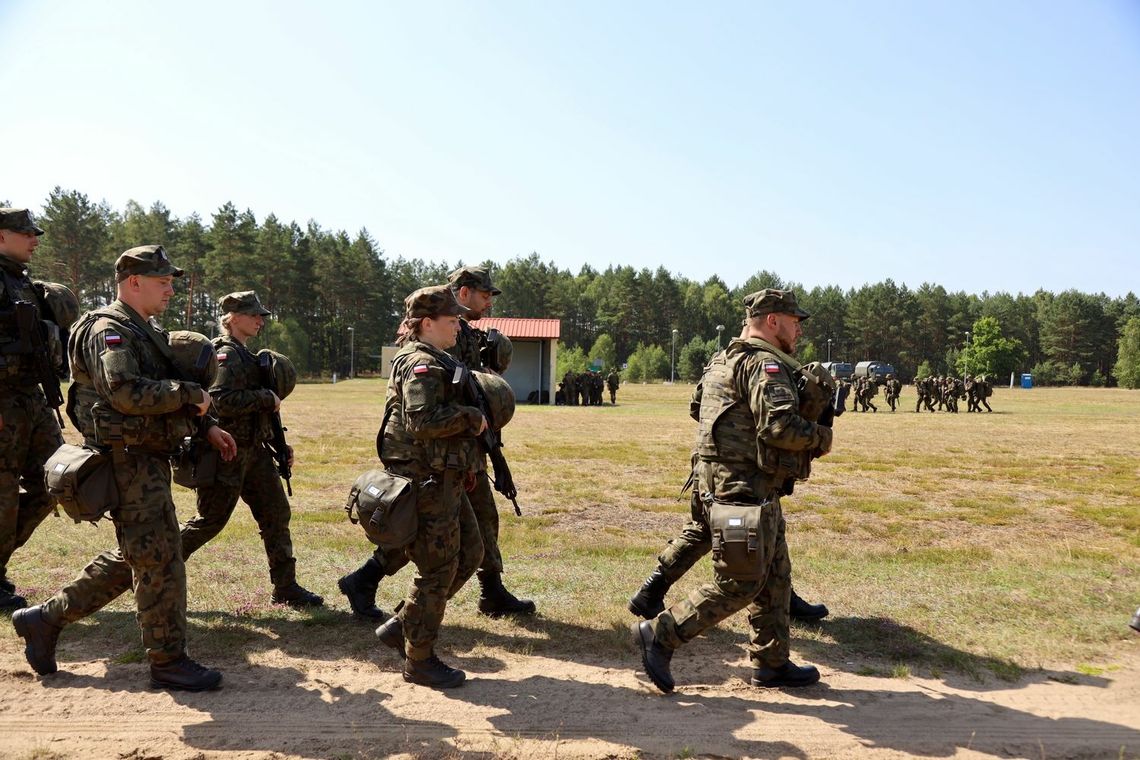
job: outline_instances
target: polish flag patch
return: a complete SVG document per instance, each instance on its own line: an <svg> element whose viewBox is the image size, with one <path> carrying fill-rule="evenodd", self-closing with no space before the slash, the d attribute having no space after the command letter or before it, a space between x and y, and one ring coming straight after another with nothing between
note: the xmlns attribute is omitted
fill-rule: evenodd
<svg viewBox="0 0 1140 760"><path fill-rule="evenodd" d="M415 375L419 376L425 374L429 371L429 366L425 364L413 366L413 371Z"/></svg>
<svg viewBox="0 0 1140 760"><path fill-rule="evenodd" d="M224 352L217 354L217 359L219 363L225 362L228 358L228 353Z"/></svg>
<svg viewBox="0 0 1140 760"><path fill-rule="evenodd" d="M780 367L778 363L773 361L765 361L763 364L764 371L768 374L778 374L780 371Z"/></svg>
<svg viewBox="0 0 1140 760"><path fill-rule="evenodd" d="M113 332L104 333L105 346L109 347L114 346L119 346L122 342L122 336Z"/></svg>

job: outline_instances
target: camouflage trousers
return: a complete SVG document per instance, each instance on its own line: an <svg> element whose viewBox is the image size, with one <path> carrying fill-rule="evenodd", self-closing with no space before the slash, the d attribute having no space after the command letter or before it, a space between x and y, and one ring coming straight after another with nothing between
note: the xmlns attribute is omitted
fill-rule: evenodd
<svg viewBox="0 0 1140 760"><path fill-rule="evenodd" d="M406 641L406 656L412 659L425 659L433 653L447 602L468 580L482 560L482 547L471 506L464 493L461 473L446 478L437 472L428 486L418 479L417 506L418 524L416 538L410 546L403 550L405 558L416 565L409 593L399 613Z"/></svg>
<svg viewBox="0 0 1140 760"><path fill-rule="evenodd" d="M182 657L186 648L186 577L175 507L171 497L170 465L167 456L128 452L123 462L116 464L115 473L121 504L110 513L119 547L99 554L77 577L43 605L44 620L60 627L79 620L97 611L130 588L134 590L142 641L151 664L163 664Z"/></svg>
<svg viewBox="0 0 1140 760"><path fill-rule="evenodd" d="M267 557L271 581L275 588L283 588L296 582L295 563L289 526L291 509L272 456L262 445L239 446L237 458L229 462L219 461L216 485L197 488L197 513L182 527L181 536L183 557L187 558L217 535L227 524L240 498L248 505L257 524Z"/></svg>
<svg viewBox="0 0 1140 760"><path fill-rule="evenodd" d="M36 386L21 388L0 386L0 418L3 424L0 430L0 578L6 578L8 564L14 551L24 545L38 526L55 506L45 487L43 464L64 443L58 423L41 390Z"/></svg>
<svg viewBox="0 0 1140 760"><path fill-rule="evenodd" d="M741 609L747 608L751 631L749 653L753 666L781 666L789 660L789 607L791 588L791 567L785 536L785 523L777 496L770 504L756 507L764 510L761 526L761 548L756 557L765 572L758 580L741 580L728 577L714 568L714 580L694 590L685 598L662 612L653 622L656 639L665 646L675 648L691 640ZM680 544L676 555L683 559L691 558L702 544L692 541ZM710 533L703 513L700 521L705 535ZM695 539L701 532L694 527L690 537ZM668 549L661 560L664 565Z"/></svg>

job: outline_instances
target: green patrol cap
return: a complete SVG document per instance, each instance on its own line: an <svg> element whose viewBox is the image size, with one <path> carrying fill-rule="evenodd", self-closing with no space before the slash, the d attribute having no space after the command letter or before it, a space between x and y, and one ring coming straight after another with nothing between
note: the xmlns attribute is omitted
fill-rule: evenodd
<svg viewBox="0 0 1140 760"><path fill-rule="evenodd" d="M255 291L242 291L228 294L221 299L221 309L223 313L235 313L259 316L267 316L273 313L262 305Z"/></svg>
<svg viewBox="0 0 1140 760"><path fill-rule="evenodd" d="M449 284L454 290L458 290L462 287L467 286L483 291L488 291L494 296L500 295L501 291L493 286L489 272L485 267L473 266L464 266L456 270L449 275Z"/></svg>
<svg viewBox="0 0 1140 760"><path fill-rule="evenodd" d="M769 288L745 296L743 303L747 314L752 317L756 317L771 313L785 313L793 315L806 320L810 315L798 306L794 291Z"/></svg>
<svg viewBox="0 0 1140 760"><path fill-rule="evenodd" d="M405 300L406 319L421 318L438 318L444 316L462 316L468 313L469 309L458 303L453 292L448 285L437 285L419 289L408 296Z"/></svg>
<svg viewBox="0 0 1140 760"><path fill-rule="evenodd" d="M150 276L155 277L168 276L181 277L185 271L174 266L169 259L163 246L159 245L147 245L133 248L126 251L118 257L115 266L117 280L121 281L132 275Z"/></svg>
<svg viewBox="0 0 1140 760"><path fill-rule="evenodd" d="M0 229L9 230L22 233L32 234L39 236L44 234L44 230L36 225L33 216L27 208L19 208L1 207L0 212Z"/></svg>

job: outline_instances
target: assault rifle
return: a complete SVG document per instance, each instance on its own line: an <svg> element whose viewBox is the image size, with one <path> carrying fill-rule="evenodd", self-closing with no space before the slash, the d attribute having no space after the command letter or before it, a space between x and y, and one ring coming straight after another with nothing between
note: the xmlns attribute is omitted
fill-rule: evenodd
<svg viewBox="0 0 1140 760"><path fill-rule="evenodd" d="M469 369L461 362L441 351L439 358L444 367L453 372L452 383L458 386L466 403L479 409L487 421L487 428L476 437L481 449L485 452L491 461L494 473L494 488L512 503L517 517L522 513L517 501L518 493L508 464L502 451L503 445L500 432L495 430L495 421L486 397Z"/></svg>
<svg viewBox="0 0 1140 760"><path fill-rule="evenodd" d="M266 442L266 446L275 460L280 477L285 481L288 495L292 497L291 482L291 470L289 450L285 434L287 430L283 425L279 411L274 411L269 414L272 436L271 440ZM261 353L258 358L260 378L263 387L271 389L276 387L270 355L266 353Z"/></svg>
<svg viewBox="0 0 1140 760"><path fill-rule="evenodd" d="M17 332L21 346L21 353L26 353L33 365L38 382L42 388L48 403L55 411L61 429L64 424L58 408L64 404L60 380L51 366L51 356L46 333L46 326L39 318L35 304L29 301L18 301L14 303Z"/></svg>

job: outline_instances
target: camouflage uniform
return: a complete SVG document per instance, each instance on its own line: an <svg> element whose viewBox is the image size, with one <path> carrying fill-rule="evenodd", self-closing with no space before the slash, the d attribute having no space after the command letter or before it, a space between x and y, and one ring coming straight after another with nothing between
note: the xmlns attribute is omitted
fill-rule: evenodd
<svg viewBox="0 0 1140 760"><path fill-rule="evenodd" d="M45 488L43 465L64 441L56 417L43 392L30 355L30 340L21 340L16 319L16 302L32 303L36 311L36 321L51 318L23 263L0 254L0 408L0 591L0 609L13 609L25 606L24 598L14 593L15 587L7 578L8 563L15 550L23 546L54 505ZM25 209L0 209L0 228L39 236L42 232ZM56 330L48 334L62 360L60 333ZM66 363L61 361L54 367L58 376L67 379ZM60 325L64 342L69 324Z"/></svg>
<svg viewBox="0 0 1140 760"><path fill-rule="evenodd" d="M196 422L191 406L203 399L202 388L195 383L171 379L174 367L155 342L167 339L155 323L145 320L129 306L117 300L108 307L85 315L71 338L69 348L74 378L74 404L69 403L87 444L113 451L120 505L110 511L119 548L101 553L69 584L43 605L44 621L61 627L94 613L130 587L134 589L143 644L152 666L174 662L186 654L186 578L175 509L171 496L169 457L186 437L217 423L212 417Z"/></svg>
<svg viewBox="0 0 1140 760"><path fill-rule="evenodd" d="M884 387L885 391L885 398L891 409L892 413L895 412L901 391L901 382L891 374L888 374Z"/></svg>
<svg viewBox="0 0 1140 760"><path fill-rule="evenodd" d="M270 419L275 407L274 390L264 384L258 359L242 342L229 334L213 339L218 358L217 379L209 390L220 418L222 427L232 434L238 446L238 457L228 462L218 461L216 483L197 488L197 513L182 528L181 537L185 559L217 535L228 522L240 497L248 506L258 526L267 557L275 602L318 607L322 601L320 597L298 586L290 530L291 509L272 455L264 446L273 436ZM269 315L253 291L229 294L222 299L222 312Z"/></svg>
<svg viewBox="0 0 1140 760"><path fill-rule="evenodd" d="M393 409L384 433L383 463L390 471L411 478L417 485L418 536L403 554L417 566L412 588L400 612L408 659L423 660L431 656L448 600L466 581L482 559L478 534L463 530L462 523L472 524L471 507L463 492L464 476L476 467L479 457L475 438L483 418L478 409L462 405L449 373L439 361L439 349L412 339L395 355L385 407Z"/></svg>
<svg viewBox="0 0 1140 760"><path fill-rule="evenodd" d="M609 391L611 402L612 405L616 405L616 393L620 385L620 379L619 375L615 369L612 369L606 378L606 384Z"/></svg>

